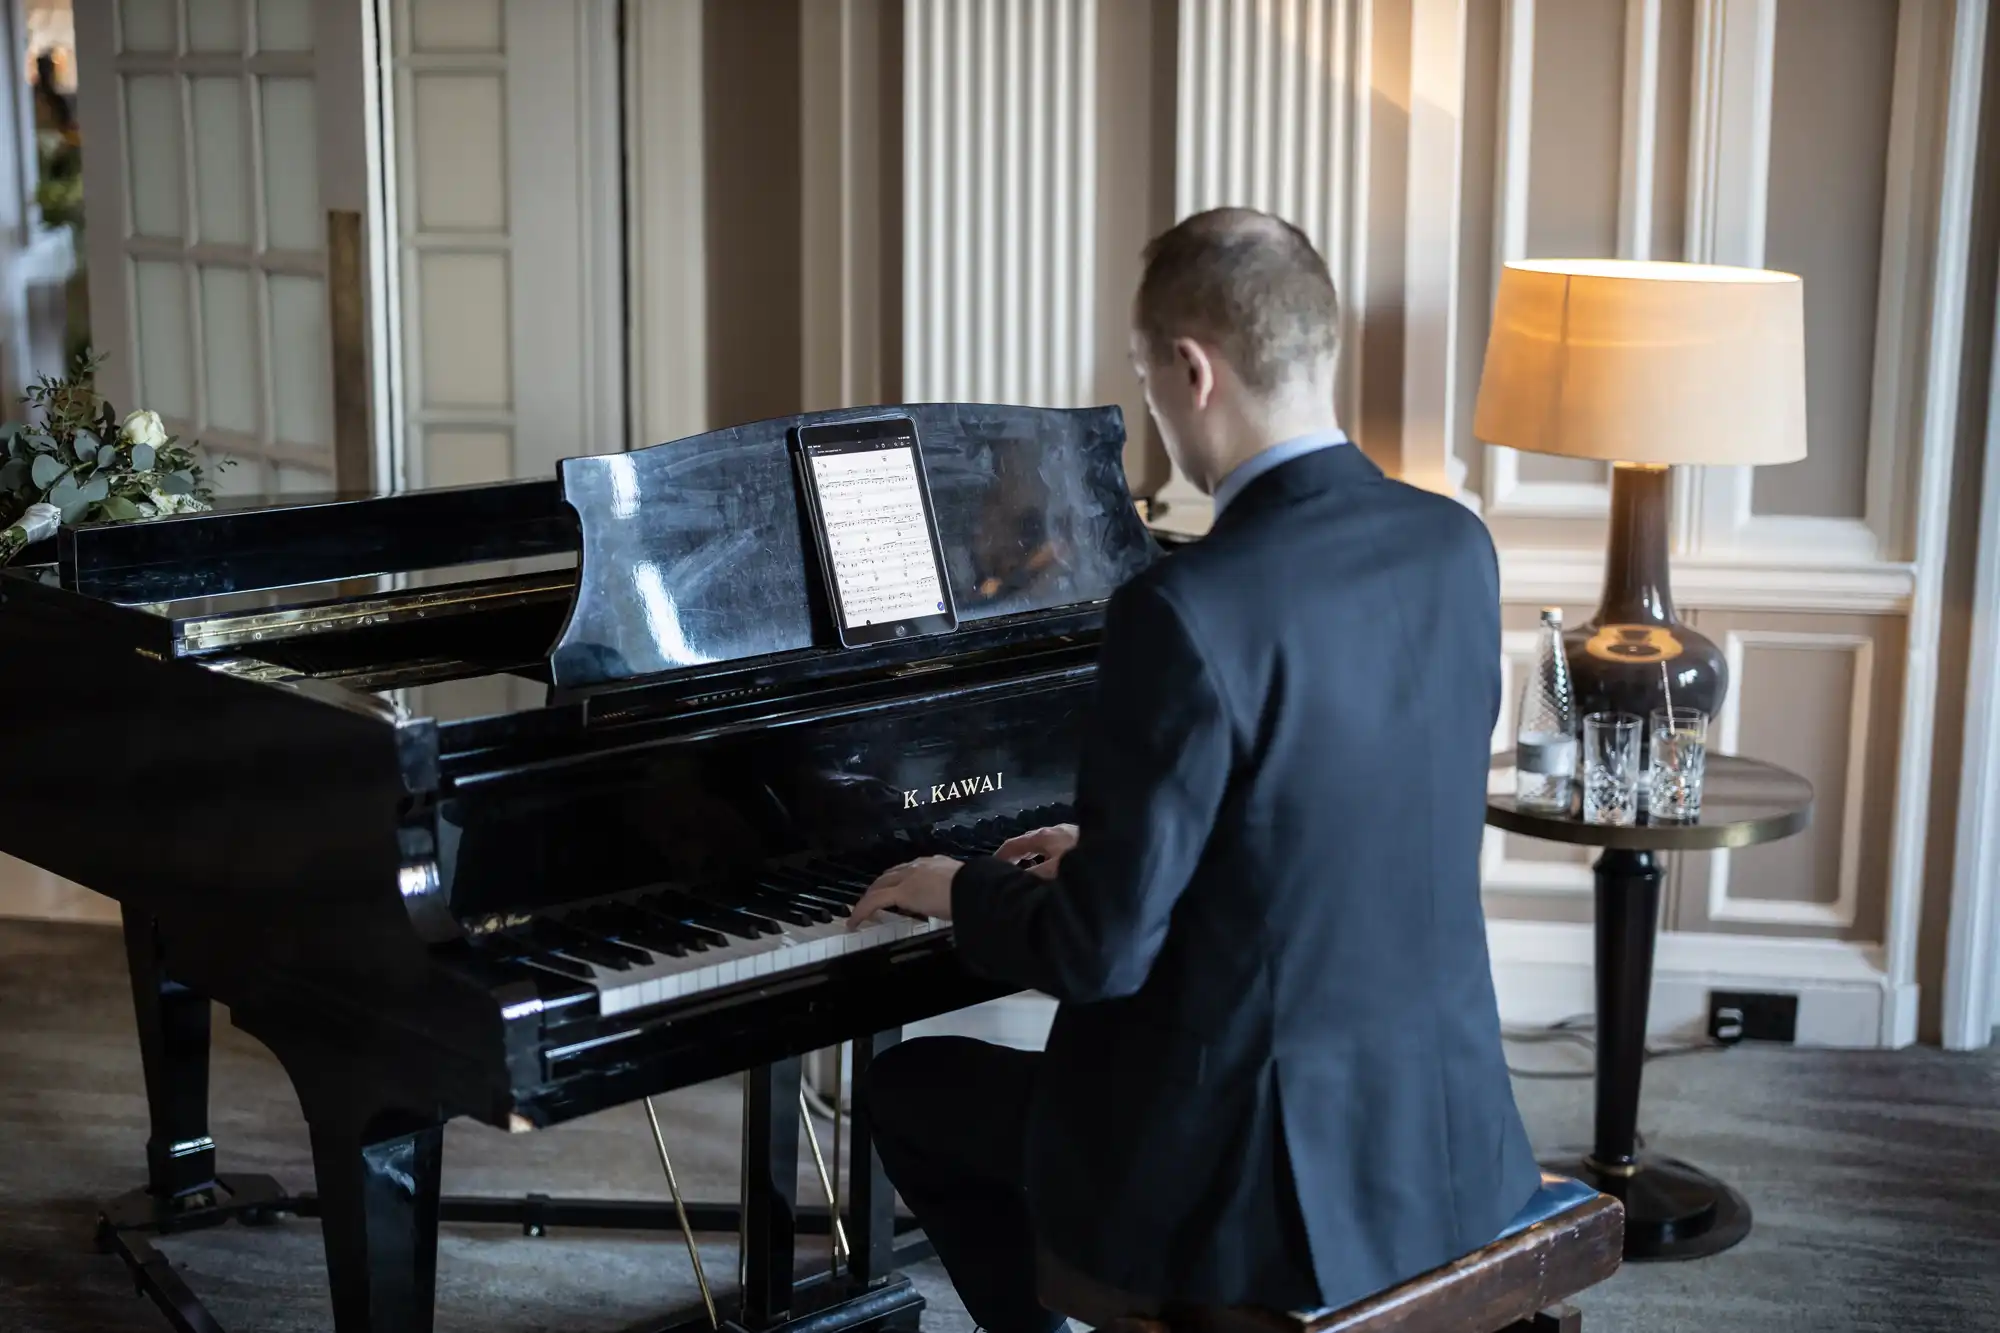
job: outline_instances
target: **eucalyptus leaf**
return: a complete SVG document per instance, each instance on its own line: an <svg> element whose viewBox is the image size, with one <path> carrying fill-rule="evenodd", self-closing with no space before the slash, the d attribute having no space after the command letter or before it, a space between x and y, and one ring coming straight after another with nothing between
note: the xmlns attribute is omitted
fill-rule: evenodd
<svg viewBox="0 0 2000 1333"><path fill-rule="evenodd" d="M16 422L8 422L0 425L0 442L10 446L23 430L22 424Z"/></svg>
<svg viewBox="0 0 2000 1333"><path fill-rule="evenodd" d="M31 478L34 485L39 488L50 487L65 471L63 463L51 454L38 454L33 461L31 471Z"/></svg>
<svg viewBox="0 0 2000 1333"><path fill-rule="evenodd" d="M92 503L104 501L109 496L109 479L99 474L83 484L78 491L78 497Z"/></svg>
<svg viewBox="0 0 2000 1333"><path fill-rule="evenodd" d="M80 521L91 507L91 502L77 499L61 506L61 521L67 525L74 525Z"/></svg>
<svg viewBox="0 0 2000 1333"><path fill-rule="evenodd" d="M111 496L102 502L100 506L104 516L115 521L133 521L140 517L139 511L133 502L121 496Z"/></svg>
<svg viewBox="0 0 2000 1333"><path fill-rule="evenodd" d="M53 454L58 449L55 439L45 431L35 430L26 433L24 437L27 441L30 447L38 452Z"/></svg>
<svg viewBox="0 0 2000 1333"><path fill-rule="evenodd" d="M155 465L157 454L153 445L139 444L133 447L132 453L133 467L140 471L150 471Z"/></svg>
<svg viewBox="0 0 2000 1333"><path fill-rule="evenodd" d="M32 452L24 435L17 430L8 438L6 453L14 459L26 459Z"/></svg>
<svg viewBox="0 0 2000 1333"><path fill-rule="evenodd" d="M73 474L62 477L50 490L47 501L60 507L65 507L81 498L80 493L81 489Z"/></svg>
<svg viewBox="0 0 2000 1333"><path fill-rule="evenodd" d="M94 456L107 446L98 436L86 428L79 428L73 437L72 447L79 458Z"/></svg>
<svg viewBox="0 0 2000 1333"><path fill-rule="evenodd" d="M185 472L174 472L163 475L159 480L158 489L167 494L191 494L194 488L193 478Z"/></svg>
<svg viewBox="0 0 2000 1333"><path fill-rule="evenodd" d="M17 458L0 465L0 495L6 495L19 490L30 482L30 466L25 460Z"/></svg>
<svg viewBox="0 0 2000 1333"><path fill-rule="evenodd" d="M118 462L118 456L116 447L106 443L97 450L95 462L100 471L107 471L115 468Z"/></svg>

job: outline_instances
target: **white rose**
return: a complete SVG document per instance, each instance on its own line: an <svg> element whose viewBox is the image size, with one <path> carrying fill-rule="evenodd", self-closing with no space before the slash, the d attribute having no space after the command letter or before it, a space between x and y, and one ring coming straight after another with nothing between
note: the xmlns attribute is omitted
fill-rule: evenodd
<svg viewBox="0 0 2000 1333"><path fill-rule="evenodd" d="M207 507L193 496L184 494L172 494L156 490L149 490L149 495L157 516L201 512L205 511Z"/></svg>
<svg viewBox="0 0 2000 1333"><path fill-rule="evenodd" d="M125 441L135 446L145 445L158 449L167 443L168 436L160 416L154 411L142 409L133 411L125 417L122 428L122 435Z"/></svg>

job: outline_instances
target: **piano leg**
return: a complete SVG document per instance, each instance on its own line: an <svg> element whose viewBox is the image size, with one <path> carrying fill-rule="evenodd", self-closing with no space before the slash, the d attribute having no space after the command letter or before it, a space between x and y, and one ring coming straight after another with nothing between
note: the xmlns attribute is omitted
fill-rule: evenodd
<svg viewBox="0 0 2000 1333"><path fill-rule="evenodd" d="M744 1198L741 1224L744 1276L739 1321L753 1331L783 1322L791 1313L795 1272L800 1123L799 1098L802 1074L802 1058L793 1057L750 1070L745 1080Z"/></svg>
<svg viewBox="0 0 2000 1333"><path fill-rule="evenodd" d="M211 1002L172 980L165 972L156 922L151 916L127 907L122 918L151 1124L147 1147L148 1193L172 1211L206 1208L218 1201L214 1144L207 1127Z"/></svg>
<svg viewBox="0 0 2000 1333"><path fill-rule="evenodd" d="M858 1101L850 1122L850 1154L854 1167L850 1188L851 1216L848 1226L851 1256L848 1269L856 1280L868 1285L888 1277L897 1267L894 1191L873 1148L868 1116ZM902 1039L900 1028L853 1040L852 1086L861 1087L874 1060Z"/></svg>
<svg viewBox="0 0 2000 1333"><path fill-rule="evenodd" d="M337 1333L430 1333L433 1325L440 1195L443 1127L377 1118L357 1132L354 1117L338 1114L317 1118L308 1110L317 1185L317 1196Z"/></svg>

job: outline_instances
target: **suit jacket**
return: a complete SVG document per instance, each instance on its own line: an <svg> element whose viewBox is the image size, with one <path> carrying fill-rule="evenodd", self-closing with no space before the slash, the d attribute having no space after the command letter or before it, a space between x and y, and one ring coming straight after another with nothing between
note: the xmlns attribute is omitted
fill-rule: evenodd
<svg viewBox="0 0 2000 1333"><path fill-rule="evenodd" d="M968 862L952 883L957 949L972 970L1055 996L1060 1002L1032 1101L1026 1151L1029 1209L1052 1254L1099 1281L1169 1299L1293 1308L1345 1305L1486 1244L1540 1185L1504 1064L1480 898L1479 861L1491 736L1500 700L1497 560L1484 524L1457 502L1388 479L1354 446L1334 446L1284 463L1251 481L1202 541L1155 563L1111 598L1077 784L1078 842L1049 882L990 858Z"/></svg>

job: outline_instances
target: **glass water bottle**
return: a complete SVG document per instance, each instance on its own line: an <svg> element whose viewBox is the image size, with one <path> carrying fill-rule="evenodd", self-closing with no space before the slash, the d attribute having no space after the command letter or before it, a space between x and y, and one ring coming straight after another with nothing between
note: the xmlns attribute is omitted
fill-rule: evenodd
<svg viewBox="0 0 2000 1333"><path fill-rule="evenodd" d="M1516 802L1521 808L1564 813L1571 805L1575 779L1577 743L1575 701L1562 640L1561 609L1545 608L1541 613L1536 664L1523 686L1518 710L1515 742L1517 783Z"/></svg>

